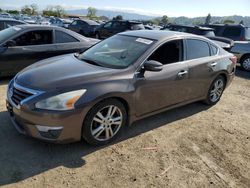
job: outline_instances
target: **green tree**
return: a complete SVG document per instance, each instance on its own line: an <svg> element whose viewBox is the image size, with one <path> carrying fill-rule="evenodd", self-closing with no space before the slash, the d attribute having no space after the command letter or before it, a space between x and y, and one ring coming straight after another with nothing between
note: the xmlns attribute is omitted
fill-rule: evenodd
<svg viewBox="0 0 250 188"><path fill-rule="evenodd" d="M164 15L161 20L161 22L165 25L167 25L169 21L168 18L168 16Z"/></svg>
<svg viewBox="0 0 250 188"><path fill-rule="evenodd" d="M37 14L38 9L38 5L36 4L32 4L30 5L31 11L32 16L33 15Z"/></svg>
<svg viewBox="0 0 250 188"><path fill-rule="evenodd" d="M30 6L26 5L25 6L21 8L21 13L24 14L31 15L32 13L32 8L31 10Z"/></svg>
<svg viewBox="0 0 250 188"><path fill-rule="evenodd" d="M10 14L19 14L19 11L17 10L7 10L6 12Z"/></svg>
<svg viewBox="0 0 250 188"><path fill-rule="evenodd" d="M232 20L227 19L222 22L225 24L232 24L236 23Z"/></svg>
<svg viewBox="0 0 250 188"><path fill-rule="evenodd" d="M96 17L96 15L97 9L93 7L88 7L87 12L88 10L87 17L91 18Z"/></svg>
<svg viewBox="0 0 250 188"><path fill-rule="evenodd" d="M62 6L58 5L56 6L49 6L45 9L43 11L43 15L46 16L62 17L63 17L63 16L65 13L65 11Z"/></svg>
<svg viewBox="0 0 250 188"><path fill-rule="evenodd" d="M3 11L0 7L0 13L3 12Z"/></svg>
<svg viewBox="0 0 250 188"><path fill-rule="evenodd" d="M207 25L211 23L211 15L210 12L206 18L205 23Z"/></svg>
<svg viewBox="0 0 250 188"><path fill-rule="evenodd" d="M117 16L112 19L114 20L123 20L123 16L121 15L117 15Z"/></svg>

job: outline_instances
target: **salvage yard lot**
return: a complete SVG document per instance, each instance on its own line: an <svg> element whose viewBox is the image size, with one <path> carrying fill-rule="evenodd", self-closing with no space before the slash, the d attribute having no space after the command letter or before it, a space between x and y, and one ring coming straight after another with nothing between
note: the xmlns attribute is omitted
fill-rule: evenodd
<svg viewBox="0 0 250 188"><path fill-rule="evenodd" d="M123 136L112 145L101 147L90 146L83 142L65 145L58 145L41 142L18 134L12 126L5 108L4 98L8 80L0 81L0 186L13 187L130 187L229 187L250 187L250 73L239 71L232 84L225 92L220 103L210 108L201 103L196 103L172 110L141 120L125 130Z"/></svg>

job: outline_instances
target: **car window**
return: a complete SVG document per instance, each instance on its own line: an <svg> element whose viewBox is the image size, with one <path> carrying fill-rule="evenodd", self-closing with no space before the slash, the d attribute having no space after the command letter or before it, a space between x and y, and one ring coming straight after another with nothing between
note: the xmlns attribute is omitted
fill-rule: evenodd
<svg viewBox="0 0 250 188"><path fill-rule="evenodd" d="M241 28L239 27L226 27L224 31L223 32L223 36L226 37L239 37L241 34Z"/></svg>
<svg viewBox="0 0 250 188"><path fill-rule="evenodd" d="M115 22L112 24L112 28L120 28L121 25L120 22Z"/></svg>
<svg viewBox="0 0 250 188"><path fill-rule="evenodd" d="M183 61L183 40L175 40L166 43L158 48L148 59L149 60L154 60L159 62L163 64L167 64L174 63L178 62Z"/></svg>
<svg viewBox="0 0 250 188"><path fill-rule="evenodd" d="M216 55L218 52L218 47L214 46L216 45L211 44L210 47L211 45L211 55Z"/></svg>
<svg viewBox="0 0 250 188"><path fill-rule="evenodd" d="M112 24L112 22L109 22L105 24L104 27L105 28L111 28Z"/></svg>
<svg viewBox="0 0 250 188"><path fill-rule="evenodd" d="M56 29L55 34L55 43L65 43L76 42L80 42L72 36L64 32L61 31L57 31Z"/></svg>
<svg viewBox="0 0 250 188"><path fill-rule="evenodd" d="M22 46L35 45L39 45L52 44L52 30L36 30L38 31L33 31L27 32L16 38L13 40L15 41L17 46Z"/></svg>
<svg viewBox="0 0 250 188"><path fill-rule="evenodd" d="M145 29L144 25L142 24L131 24L131 30L141 30Z"/></svg>
<svg viewBox="0 0 250 188"><path fill-rule="evenodd" d="M250 28L246 28L245 31L245 36L246 40L250 40Z"/></svg>
<svg viewBox="0 0 250 188"><path fill-rule="evenodd" d="M74 21L70 24L74 26L77 25L77 21Z"/></svg>
<svg viewBox="0 0 250 188"><path fill-rule="evenodd" d="M210 49L208 43L204 41L196 39L187 39L187 60L195 59L199 58L206 57L210 56Z"/></svg>

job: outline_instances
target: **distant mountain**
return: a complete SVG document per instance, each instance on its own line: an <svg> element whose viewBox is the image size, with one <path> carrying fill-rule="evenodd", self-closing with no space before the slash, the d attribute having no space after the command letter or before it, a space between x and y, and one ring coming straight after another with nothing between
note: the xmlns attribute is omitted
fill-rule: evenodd
<svg viewBox="0 0 250 188"><path fill-rule="evenodd" d="M120 11L104 10L98 9L97 12L97 16L105 16L111 19L116 16L118 15L122 15L124 19L133 20L149 20L157 18L157 17L139 14L137 13L124 12ZM199 17L191 18L180 16L182 17L170 17L169 20L172 23L187 25L195 25L204 24L205 22L206 17ZM211 23L223 23L224 20L232 20L236 23L238 24L242 19L245 25L250 27L250 17L246 17L234 15L235 16L228 16L222 17L212 16L211 21ZM76 10L69 10L65 11L69 14L80 15L87 15L87 9L78 9Z"/></svg>
<svg viewBox="0 0 250 188"><path fill-rule="evenodd" d="M153 16L143 15L135 13L124 12L118 11L106 10L102 10L98 9L96 14L98 15L96 16L105 16L111 19L116 16L118 15L122 15L124 19L133 20L149 20L154 18ZM70 14L83 15L87 15L87 9L78 9L76 10L66 10L66 13Z"/></svg>

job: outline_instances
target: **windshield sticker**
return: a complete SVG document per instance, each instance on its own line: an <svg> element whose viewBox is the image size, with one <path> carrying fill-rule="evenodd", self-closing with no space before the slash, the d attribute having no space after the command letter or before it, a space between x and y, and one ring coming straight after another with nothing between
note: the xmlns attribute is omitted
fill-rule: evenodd
<svg viewBox="0 0 250 188"><path fill-rule="evenodd" d="M150 44L154 41L146 39L141 38L137 38L136 41L142 43L149 45Z"/></svg>

